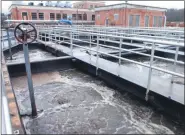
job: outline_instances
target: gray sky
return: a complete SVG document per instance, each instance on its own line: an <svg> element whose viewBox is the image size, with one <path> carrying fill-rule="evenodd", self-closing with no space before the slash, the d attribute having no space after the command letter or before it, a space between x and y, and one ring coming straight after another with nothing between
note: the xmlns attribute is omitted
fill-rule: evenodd
<svg viewBox="0 0 185 135"><path fill-rule="evenodd" d="M184 8L184 1L128 1L128 3L143 5L152 6L160 7L165 8L178 8L176 9ZM8 7L11 5L12 1L2 1L2 12L4 13L8 13ZM106 5L108 5L120 3L124 3L124 1L105 1L106 3ZM27 1L23 1L24 4L26 4L31 1L29 1L25 0ZM41 1L35 1L34 3L36 4L40 2ZM72 3L76 1L71 1Z"/></svg>

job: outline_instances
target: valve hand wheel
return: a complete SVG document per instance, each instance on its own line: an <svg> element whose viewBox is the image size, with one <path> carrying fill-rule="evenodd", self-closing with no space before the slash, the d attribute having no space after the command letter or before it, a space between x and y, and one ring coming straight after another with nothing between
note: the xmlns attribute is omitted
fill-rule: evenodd
<svg viewBox="0 0 185 135"><path fill-rule="evenodd" d="M22 23L18 24L15 28L14 33L14 35L17 40L18 41L22 43L30 43L36 40L37 36L37 32L35 28L32 24L28 23Z"/></svg>

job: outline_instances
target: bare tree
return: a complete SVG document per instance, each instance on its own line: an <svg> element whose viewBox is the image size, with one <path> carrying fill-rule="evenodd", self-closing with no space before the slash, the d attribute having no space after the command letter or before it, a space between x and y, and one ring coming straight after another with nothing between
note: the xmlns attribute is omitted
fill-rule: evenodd
<svg viewBox="0 0 185 135"><path fill-rule="evenodd" d="M167 19L167 21L172 22L183 22L184 20L184 8L182 9L167 9L166 15Z"/></svg>

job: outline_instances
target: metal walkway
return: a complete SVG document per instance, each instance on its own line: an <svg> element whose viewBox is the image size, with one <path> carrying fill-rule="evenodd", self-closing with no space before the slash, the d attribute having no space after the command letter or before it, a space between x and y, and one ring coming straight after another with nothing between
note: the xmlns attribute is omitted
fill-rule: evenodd
<svg viewBox="0 0 185 135"><path fill-rule="evenodd" d="M37 26L38 33L38 37L37 41L53 48L61 51L76 58L92 65L96 67L96 70L101 69L120 77L134 83L147 89L146 96L146 100L148 99L148 95L149 91L153 91L157 93L173 100L182 104L184 104L184 85L174 83L174 77L184 78L184 73L179 73L176 69L176 65L179 64L184 66L184 62L178 60L178 55L184 55L184 52L179 51L179 48L183 48L184 44L183 40L180 35L181 31L177 31L171 30L171 33L176 33L175 37L179 35L179 41L175 40L171 41L163 35L159 40L153 36L154 39L144 37L140 37L140 34L132 36L123 36L127 33L112 32L103 31L104 27L98 31L94 30L87 30L88 27L79 28L77 27L68 28L64 27L58 27L58 26L47 28ZM147 64L126 58L120 56L123 50L124 51L148 57L150 58L149 64ZM153 66L154 59L158 59L173 63L174 65L173 70L169 70ZM154 53L156 50L169 53L174 54L174 59L165 58L154 55ZM125 48L125 46L134 47L150 50L151 53L149 54L144 53ZM163 72L171 76L168 78L163 78L159 76L155 76L153 73L157 71L159 72ZM115 58L119 62L113 62L100 57L100 55L104 55ZM122 61L126 61L134 64L129 66L125 64L122 64ZM119 56L115 55L109 53L116 50ZM140 72L136 66L141 66L143 70ZM89 40L81 40L80 37L85 37ZM174 47L175 50L168 49L168 47ZM113 51L108 52L105 48L108 48ZM105 43L114 43L114 46ZM158 31L158 35L160 30L151 30L149 31ZM77 40L79 44L74 44ZM163 30L161 35L164 34ZM87 45L81 45L82 43Z"/></svg>

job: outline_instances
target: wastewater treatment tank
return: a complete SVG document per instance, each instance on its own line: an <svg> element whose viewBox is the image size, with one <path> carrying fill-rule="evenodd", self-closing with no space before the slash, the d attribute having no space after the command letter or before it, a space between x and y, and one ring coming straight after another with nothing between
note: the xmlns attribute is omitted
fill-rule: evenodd
<svg viewBox="0 0 185 135"><path fill-rule="evenodd" d="M123 79L121 79L99 68L98 77L96 74L96 67L84 62L85 61L70 56L70 46L67 45L68 39L56 37L61 41L65 41L67 43L53 44L50 40L46 44L39 42L28 44L31 67L34 93L38 116L33 118L31 115L31 106L25 68L23 48L21 44L12 47L12 61L10 58L9 51L6 47L3 52L11 82L16 97L21 119L25 130L27 134L184 134L184 123L178 119L158 109L144 100L128 91L133 90L142 92L143 88L135 85ZM86 53L85 57L89 59L89 55L82 49L74 47L73 56L77 55L80 59ZM143 62L148 64L150 60L136 55L131 56L123 55L122 57ZM121 63L131 69L133 68L137 70L141 73L147 69L125 62ZM160 61L155 61L156 66L160 67L173 68L171 64ZM154 72L154 76L159 76L163 78L168 78L169 76L158 72ZM101 51L106 51L111 53L116 50L111 50L104 48L100 48ZM107 58L99 57L112 62L113 63L117 62L116 60ZM177 70L178 68L179 73L183 73L183 67L178 65ZM73 43L87 47L89 45L78 42L73 42ZM176 78L175 82L181 82L177 85L182 85L183 80L179 80ZM83 36L79 37L85 41L89 41ZM8 42L4 42L5 46L8 46ZM164 99L159 96L160 102ZM97 49L93 44L91 48Z"/></svg>

